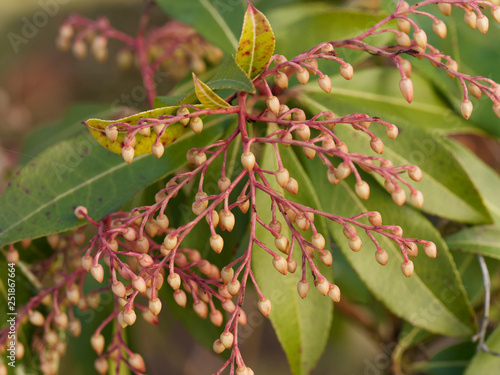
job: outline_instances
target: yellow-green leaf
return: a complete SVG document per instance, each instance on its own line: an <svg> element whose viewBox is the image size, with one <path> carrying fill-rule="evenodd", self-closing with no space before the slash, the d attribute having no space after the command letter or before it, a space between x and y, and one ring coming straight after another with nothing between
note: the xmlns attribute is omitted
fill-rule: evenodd
<svg viewBox="0 0 500 375"><path fill-rule="evenodd" d="M207 108L228 108L232 106L220 97L208 86L199 79L192 72L196 96L202 105L203 104Z"/></svg>
<svg viewBox="0 0 500 375"><path fill-rule="evenodd" d="M238 47L236 59L236 63L240 66L247 76L252 79L259 75L268 63L274 51L275 43L275 38L271 26L266 17L251 4L249 3L245 14L243 28Z"/></svg>
<svg viewBox="0 0 500 375"><path fill-rule="evenodd" d="M141 112L127 117L115 120L110 120L90 119L85 122L93 137L104 147L115 153L120 154L121 150L124 145L124 138L127 132L119 127L119 123L131 125L136 125L143 119L156 118L167 115L175 115L180 106L170 106ZM135 139L136 137L135 155L150 153L152 146L156 140L157 136L152 130L149 136L144 136L140 134L136 134ZM185 133L187 128L179 123L173 123L165 130L160 140L163 145L165 146L173 142ZM117 124L118 132L118 138L112 143L105 134L105 128L112 124Z"/></svg>

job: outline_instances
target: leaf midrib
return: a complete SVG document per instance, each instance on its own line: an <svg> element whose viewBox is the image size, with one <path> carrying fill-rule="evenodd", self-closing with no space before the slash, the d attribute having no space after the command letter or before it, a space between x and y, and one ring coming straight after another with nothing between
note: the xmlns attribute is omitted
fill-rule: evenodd
<svg viewBox="0 0 500 375"><path fill-rule="evenodd" d="M235 49L235 51L238 45L238 42L227 24L217 11L218 10L214 9L213 5L208 2L208 0L199 0L201 5L206 9L221 28L224 32L226 35L228 39Z"/></svg>

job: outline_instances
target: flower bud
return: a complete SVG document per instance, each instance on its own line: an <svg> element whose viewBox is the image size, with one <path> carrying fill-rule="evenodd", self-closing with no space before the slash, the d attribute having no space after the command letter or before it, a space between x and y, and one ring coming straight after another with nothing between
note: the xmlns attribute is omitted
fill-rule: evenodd
<svg viewBox="0 0 500 375"><path fill-rule="evenodd" d="M329 251L325 251L322 253L320 253L319 258L321 262L327 266L331 266L333 262L333 258L331 252Z"/></svg>
<svg viewBox="0 0 500 375"><path fill-rule="evenodd" d="M289 241L287 237L282 235L278 236L280 237L276 237L274 241L275 243L276 248L283 253L288 254L289 252Z"/></svg>
<svg viewBox="0 0 500 375"><path fill-rule="evenodd" d="M340 68L340 73L344 79L349 80L351 80L353 76L353 68L350 64L346 63L344 64L342 64Z"/></svg>
<svg viewBox="0 0 500 375"><path fill-rule="evenodd" d="M451 70L456 72L457 70L458 72L458 65L456 61L452 60L447 60L445 64L446 67ZM455 75L449 72L447 72L447 75L452 79L456 78L455 77Z"/></svg>
<svg viewBox="0 0 500 375"><path fill-rule="evenodd" d="M323 250L325 246L326 242L322 234L318 233L317 233L312 236L311 241L313 247L319 250Z"/></svg>
<svg viewBox="0 0 500 375"><path fill-rule="evenodd" d="M296 223L299 228L300 229L304 231L308 230L310 226L310 224L308 220L305 215L301 215L303 216L298 216L296 219Z"/></svg>
<svg viewBox="0 0 500 375"><path fill-rule="evenodd" d="M425 254L429 257L431 258L435 258L437 254L437 249L436 245L432 242L429 242L423 246Z"/></svg>
<svg viewBox="0 0 500 375"><path fill-rule="evenodd" d="M94 350L97 354L97 355L101 355L104 349L105 341L104 336L101 334L93 334L91 338L91 345Z"/></svg>
<svg viewBox="0 0 500 375"><path fill-rule="evenodd" d="M500 6L493 6L491 9L491 13L492 17L496 20L496 22L500 23Z"/></svg>
<svg viewBox="0 0 500 375"><path fill-rule="evenodd" d="M252 171L254 167L256 162L255 155L251 152L246 152L241 155L241 162L243 166L244 169L248 171Z"/></svg>
<svg viewBox="0 0 500 375"><path fill-rule="evenodd" d="M266 317L268 317L270 314L272 306L271 301L267 298L265 298L258 301L258 308L261 313Z"/></svg>
<svg viewBox="0 0 500 375"><path fill-rule="evenodd" d="M119 281L117 281L112 284L112 291L117 297L121 298L125 298L126 296L126 289L123 283Z"/></svg>
<svg viewBox="0 0 500 375"><path fill-rule="evenodd" d="M164 238L163 245L166 249L167 250L173 250L177 245L178 239L177 241L177 236L172 236L172 234L169 234Z"/></svg>
<svg viewBox="0 0 500 375"><path fill-rule="evenodd" d="M162 143L157 141L157 142L154 143L152 147L152 153L155 157L159 159L163 155L164 151L164 147Z"/></svg>
<svg viewBox="0 0 500 375"><path fill-rule="evenodd" d="M295 131L295 133L301 140L305 141L309 140L310 136L310 130L309 126L302 124L304 125L300 125Z"/></svg>
<svg viewBox="0 0 500 375"><path fill-rule="evenodd" d="M103 357L99 357L101 358L97 358L94 363L94 367L99 374L101 375L105 375L108 371L109 365L107 359Z"/></svg>
<svg viewBox="0 0 500 375"><path fill-rule="evenodd" d="M292 177L290 177L288 182L285 188L289 193L296 195L298 192L299 188L297 180L296 180Z"/></svg>
<svg viewBox="0 0 500 375"><path fill-rule="evenodd" d="M411 23L407 20L402 18L398 18L397 21L397 26L400 31L407 34L410 32L411 28Z"/></svg>
<svg viewBox="0 0 500 375"><path fill-rule="evenodd" d="M496 116L500 118L500 103L495 103L493 106L493 110Z"/></svg>
<svg viewBox="0 0 500 375"><path fill-rule="evenodd" d="M411 77L412 73L412 66L410 62L408 60L402 59L401 63L401 67L405 75L409 78Z"/></svg>
<svg viewBox="0 0 500 375"><path fill-rule="evenodd" d="M219 327L222 325L223 321L223 316L221 312L222 311L216 310L210 312L210 320L212 324L218 327Z"/></svg>
<svg viewBox="0 0 500 375"><path fill-rule="evenodd" d="M194 154L194 163L196 166L200 166L204 164L206 162L207 158L205 153L203 152L198 152Z"/></svg>
<svg viewBox="0 0 500 375"><path fill-rule="evenodd" d="M330 283L324 278L322 278L316 285L317 290L323 295L326 296L328 293L330 289Z"/></svg>
<svg viewBox="0 0 500 375"><path fill-rule="evenodd" d="M308 281L306 280L300 280L297 285L297 289L299 296L303 299L307 296L310 286Z"/></svg>
<svg viewBox="0 0 500 375"><path fill-rule="evenodd" d="M370 193L370 188L366 181L360 181L355 184L355 188L356 194L362 199L368 200Z"/></svg>
<svg viewBox="0 0 500 375"><path fill-rule="evenodd" d="M480 88L473 83L471 82L469 82L468 86L468 90L469 94L473 95L476 99L480 99L482 95Z"/></svg>
<svg viewBox="0 0 500 375"><path fill-rule="evenodd" d="M344 179L349 176L351 172L351 168L345 162L341 162L338 166L335 171L335 176L340 180Z"/></svg>
<svg viewBox="0 0 500 375"><path fill-rule="evenodd" d="M214 251L218 254L222 251L224 244L224 242L221 236L217 234L215 236L211 236L209 241L212 249Z"/></svg>
<svg viewBox="0 0 500 375"><path fill-rule="evenodd" d="M275 96L273 96L266 99L266 105L271 112L277 116L279 113L280 108L280 104L279 99Z"/></svg>
<svg viewBox="0 0 500 375"><path fill-rule="evenodd" d="M250 204L250 200L248 199L238 205L238 207L243 214L246 214L249 208ZM238 200L243 199L246 197L244 196L239 195Z"/></svg>
<svg viewBox="0 0 500 375"><path fill-rule="evenodd" d="M216 339L218 340L215 340L213 346L213 350L216 354L220 354L225 350L225 346L222 343L220 339Z"/></svg>
<svg viewBox="0 0 500 375"><path fill-rule="evenodd" d="M78 40L73 44L72 51L74 55L77 59L82 60L87 56L87 47L84 41L82 40Z"/></svg>
<svg viewBox="0 0 500 375"><path fill-rule="evenodd" d="M356 237L357 237L357 230L353 225L349 224L348 224L344 227L343 232L344 236L348 239L352 239Z"/></svg>
<svg viewBox="0 0 500 375"><path fill-rule="evenodd" d="M411 179L418 182L421 181L422 177L422 173L421 169L417 166L413 166L413 168L408 170L408 174Z"/></svg>
<svg viewBox="0 0 500 375"><path fill-rule="evenodd" d="M414 32L413 35L414 39L418 46L425 50L427 45L427 36L424 30L423 29L419 29L419 30Z"/></svg>
<svg viewBox="0 0 500 375"><path fill-rule="evenodd" d="M223 345L226 349L230 349L232 346L234 341L234 337L232 333L230 332L223 332L220 336L220 340Z"/></svg>
<svg viewBox="0 0 500 375"><path fill-rule="evenodd" d="M144 372L146 369L145 365L144 360L140 354L136 353L133 353L129 358L129 362L131 366L132 367L138 371L140 372Z"/></svg>
<svg viewBox="0 0 500 375"><path fill-rule="evenodd" d="M229 313L233 313L236 308L234 303L233 303L231 299L225 299L222 303L222 308Z"/></svg>
<svg viewBox="0 0 500 375"><path fill-rule="evenodd" d="M102 36L98 36L93 40L91 48L92 49L92 53L98 62L102 63L106 61L108 56L107 42L107 38L106 38Z"/></svg>
<svg viewBox="0 0 500 375"><path fill-rule="evenodd" d="M44 324L45 320L45 319L42 313L36 310L33 310L29 312L29 322L35 326L41 326Z"/></svg>
<svg viewBox="0 0 500 375"><path fill-rule="evenodd" d="M328 171L327 169L327 177L329 182L334 185L338 185L338 184L340 181L341 180L337 178L335 172L335 170L333 171L329 169Z"/></svg>
<svg viewBox="0 0 500 375"><path fill-rule="evenodd" d="M376 250L375 254L375 258L378 263L383 266L387 264L389 259L387 251L383 249L380 250L382 251Z"/></svg>
<svg viewBox="0 0 500 375"><path fill-rule="evenodd" d="M302 67L296 71L296 75L297 79L300 83L304 85L305 84L309 81L309 74L308 70Z"/></svg>
<svg viewBox="0 0 500 375"><path fill-rule="evenodd" d="M412 43L410 37L409 38L408 34L402 32L397 34L396 35L396 40L397 44L403 47L408 47L412 45Z"/></svg>
<svg viewBox="0 0 500 375"><path fill-rule="evenodd" d="M296 273L295 272L297 268L297 263L295 259L293 258L287 260L287 268L288 272L292 273Z"/></svg>
<svg viewBox="0 0 500 375"><path fill-rule="evenodd" d="M181 284L181 279L180 275L174 272L174 273L169 274L168 278L167 276L167 280L168 284L173 288L171 289L177 290L180 288Z"/></svg>
<svg viewBox="0 0 500 375"><path fill-rule="evenodd" d="M201 118L197 117L193 117L190 122L189 125L191 129L194 133L199 134L202 132L203 128L203 122Z"/></svg>
<svg viewBox="0 0 500 375"><path fill-rule="evenodd" d="M352 251L357 252L361 249L362 245L362 243L361 239L357 236L348 240L350 241L348 242L349 246Z"/></svg>
<svg viewBox="0 0 500 375"><path fill-rule="evenodd" d="M104 271L103 267L99 264L97 264L92 266L90 271L94 279L100 283L102 283L104 276Z"/></svg>
<svg viewBox="0 0 500 375"><path fill-rule="evenodd" d="M140 276L138 276L132 280L132 286L138 291L143 294L144 293L146 292L146 285L145 280Z"/></svg>
<svg viewBox="0 0 500 375"><path fill-rule="evenodd" d="M475 12L467 10L465 13L464 18L465 23L473 29L476 29L477 27L477 16Z"/></svg>
<svg viewBox="0 0 500 375"><path fill-rule="evenodd" d="M379 154L382 154L384 150L384 144L382 140L378 137L376 137L370 141L370 145L373 151L374 151Z"/></svg>
<svg viewBox="0 0 500 375"><path fill-rule="evenodd" d="M235 223L235 219L234 214L230 211L226 212L224 211L226 210L222 209L219 215L220 219L220 226L222 230L226 230L230 232L233 230Z"/></svg>
<svg viewBox="0 0 500 375"><path fill-rule="evenodd" d="M176 115L177 116L184 116L189 114L190 112L188 108L186 107L181 107L177 110ZM190 121L190 118L184 118L178 121L184 126L187 126Z"/></svg>
<svg viewBox="0 0 500 375"><path fill-rule="evenodd" d="M438 7L441 13L446 16L450 16L452 11L452 5L448 3L438 3Z"/></svg>
<svg viewBox="0 0 500 375"><path fill-rule="evenodd" d="M107 126L105 130L105 133L110 142L115 142L118 136L118 130L116 126L112 125L108 126Z"/></svg>
<svg viewBox="0 0 500 375"><path fill-rule="evenodd" d="M126 146L122 148L121 154L123 158L126 163L131 163L134 157L135 151L133 147L129 146Z"/></svg>
<svg viewBox="0 0 500 375"><path fill-rule="evenodd" d="M401 264L401 270L403 274L407 277L409 277L413 275L414 271L414 265L412 261L410 260L408 260L408 262L403 261Z"/></svg>
<svg viewBox="0 0 500 375"><path fill-rule="evenodd" d="M409 257L416 257L418 254L418 247L416 243L412 242L410 242L406 248L405 247L406 252Z"/></svg>
<svg viewBox="0 0 500 375"><path fill-rule="evenodd" d="M282 168L275 172L275 177L279 185L283 188L285 188L287 185L289 181L290 177L288 169Z"/></svg>
<svg viewBox="0 0 500 375"><path fill-rule="evenodd" d="M381 226L382 224L382 217L380 213L376 211L374 211L368 218L370 223L374 226Z"/></svg>
<svg viewBox="0 0 500 375"><path fill-rule="evenodd" d="M464 100L461 102L460 109L463 116L466 120L470 118L473 108L473 106L470 100Z"/></svg>
<svg viewBox="0 0 500 375"><path fill-rule="evenodd" d="M404 190L400 188L397 188L391 195L391 196L393 200L398 206L402 206L405 203L406 199L406 194Z"/></svg>
<svg viewBox="0 0 500 375"><path fill-rule="evenodd" d="M225 191L231 184L231 180L227 177L222 178L222 176L218 181L218 187L221 192Z"/></svg>
<svg viewBox="0 0 500 375"><path fill-rule="evenodd" d="M227 284L228 292L232 295L230 296L235 296L239 294L241 287L239 280L235 279L236 280L232 280Z"/></svg>
<svg viewBox="0 0 500 375"><path fill-rule="evenodd" d="M324 75L318 79L318 83L321 89L326 93L330 93L331 91L332 86L330 77L326 75Z"/></svg>
<svg viewBox="0 0 500 375"><path fill-rule="evenodd" d="M288 266L287 262L285 258L281 256L276 257L278 258L273 258L272 263L276 270L281 273L281 274L286 275L288 271Z"/></svg>
<svg viewBox="0 0 500 375"><path fill-rule="evenodd" d="M157 316L160 312L162 308L162 304L159 298L155 298L153 301L153 299L149 301L148 307L150 312L155 316Z"/></svg>
<svg viewBox="0 0 500 375"><path fill-rule="evenodd" d="M424 202L424 197L421 191L417 190L415 190L411 192L410 197L411 202L417 207L422 207Z"/></svg>
<svg viewBox="0 0 500 375"><path fill-rule="evenodd" d="M411 103L413 99L413 84L410 78L404 78L400 80L399 86L403 96L408 102L409 103Z"/></svg>
<svg viewBox="0 0 500 375"><path fill-rule="evenodd" d="M208 308L206 304L203 301L199 300L193 303L193 309L197 315L203 319L204 319L207 317L208 313Z"/></svg>
<svg viewBox="0 0 500 375"><path fill-rule="evenodd" d="M438 21L434 21L433 26L432 25L434 33L439 37L443 39L446 38L447 32L446 24L441 20L436 20Z"/></svg>
<svg viewBox="0 0 500 375"><path fill-rule="evenodd" d="M328 293L328 295L333 301L337 303L339 302L341 298L341 294L340 290L338 286L334 284L331 284Z"/></svg>
<svg viewBox="0 0 500 375"><path fill-rule="evenodd" d="M187 297L184 291L180 289L178 289L173 293L174 299L179 306L184 307L186 306L187 301Z"/></svg>
<svg viewBox="0 0 500 375"><path fill-rule="evenodd" d="M288 77L285 73L279 72L274 76L274 82L276 85L277 86L284 90L288 88Z"/></svg>

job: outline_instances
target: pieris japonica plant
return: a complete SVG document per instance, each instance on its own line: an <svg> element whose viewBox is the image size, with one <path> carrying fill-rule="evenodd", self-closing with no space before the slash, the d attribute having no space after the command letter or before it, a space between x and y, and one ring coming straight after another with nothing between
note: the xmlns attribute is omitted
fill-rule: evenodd
<svg viewBox="0 0 500 375"><path fill-rule="evenodd" d="M23 166L0 198L0 245L4 245L2 267L15 270L17 301L5 311L15 313L15 322L0 330L0 346L4 354L0 374L16 373L27 355L37 358L37 366L23 365L42 374L58 374L69 335L78 337L86 329L82 313L97 309L104 294L109 301L106 316L93 327L86 342L94 351L93 366L98 374L149 373L147 355L127 337L139 319L162 328L163 309L175 311L187 327L194 327L222 361L203 373L250 375L259 372L260 363L247 360L240 335L255 310L270 319L294 374L307 374L316 366L327 342L335 306L344 318L357 320L383 342L392 343L387 366L360 359L362 373L409 372L431 373L433 359L423 359L413 346L438 343L452 353L458 341L444 341L442 337L461 338L460 345L472 346L460 368L468 374L492 374L498 371L499 328L485 341L494 325L489 325L490 271L498 265L500 201L492 185L500 181L497 175L449 135L487 129L500 118L500 86L488 70L479 76L458 62L460 46L446 44L448 23L452 25L456 44L457 29L474 28L474 37L496 45L489 28L498 33L500 7L493 2L477 0L426 0L413 4L400 0L378 13L333 8L322 3L281 6L238 1L182 2L160 0L146 3L134 37L114 28L104 16L95 20L72 14L62 23L56 44L80 60L91 54L100 63L111 58L108 45L119 45L116 57L118 67L139 69L149 109L113 108L104 115L81 118L81 132L43 150L38 159ZM170 93L158 92L156 77L163 70L177 86ZM160 26L149 26L150 14L163 10L173 18ZM359 292L372 296L380 302L358 302ZM481 111L480 125L473 124L476 105ZM371 304L387 307L383 312L370 311ZM434 348L430 356L444 355ZM256 8L263 5L269 17ZM327 373L337 373L331 364Z"/></svg>

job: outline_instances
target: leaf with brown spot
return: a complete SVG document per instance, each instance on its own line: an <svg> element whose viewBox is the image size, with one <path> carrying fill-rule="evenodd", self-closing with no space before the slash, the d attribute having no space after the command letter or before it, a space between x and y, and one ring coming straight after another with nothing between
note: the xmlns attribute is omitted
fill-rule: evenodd
<svg viewBox="0 0 500 375"><path fill-rule="evenodd" d="M250 79L257 77L264 69L273 55L275 44L275 38L271 26L266 17L249 2L247 10L245 14L243 28L237 52L236 62Z"/></svg>

